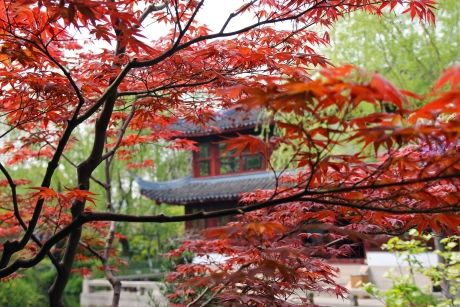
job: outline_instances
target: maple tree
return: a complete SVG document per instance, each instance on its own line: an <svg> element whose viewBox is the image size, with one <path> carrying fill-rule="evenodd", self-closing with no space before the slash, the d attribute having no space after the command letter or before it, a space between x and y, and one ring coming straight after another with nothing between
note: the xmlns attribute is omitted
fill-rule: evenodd
<svg viewBox="0 0 460 307"><path fill-rule="evenodd" d="M0 169L5 178L2 182L0 232L3 241L0 262L0 277L4 278L36 265L47 256L56 268L56 278L48 294L51 306L62 306L62 295L76 258L92 256L101 259L107 272L115 222L159 222L183 221L248 212L225 229L211 231L208 236L215 241L190 242L189 249L203 252L212 250L236 256L219 271L211 272L205 267L184 267L183 273L201 273L210 290L225 301L246 304L280 303L295 289L318 291L333 289L339 295L345 290L333 282L334 269L312 256L347 252L347 247L327 243L308 251L302 248L300 238L308 235L309 221L343 236L404 230L413 227L448 232L457 232L458 166L458 118L452 115L458 112L459 66L449 68L426 98L397 89L377 74L368 75L350 66L322 70L322 77L311 79L311 68L328 65L327 59L316 53L316 46L329 43L328 29L338 18L356 9L379 15L384 10L399 10L423 21L433 22L435 2L430 0L351 0L245 1L226 14L216 30L210 28L200 13L206 6L205 1L136 1L132 0L90 1L19 0L0 2L0 52L1 116L4 127L0 151L4 156ZM241 137L231 145L239 150L260 148L267 152L284 145L292 150L291 165L299 171L279 176L279 187L274 191L256 191L244 197L239 208L179 216L152 215L142 216L117 213L111 207L109 171L104 182L93 176L96 169L104 167L108 170L113 159L133 160L131 167L149 167L154 161L135 162L136 146L178 136L168 128L180 118L203 126L218 109L238 106L246 108L264 107L274 115L273 121L284 133L266 143ZM93 143L83 161L71 161L75 168L74 187L61 192L51 183L68 152L78 151L81 131L86 129ZM37 187L26 178L14 178L14 169L27 166L30 161L47 165ZM90 190L90 182L104 186L107 196L107 211L94 209L95 196ZM413 112L407 111L408 99L428 99L426 106ZM355 153L339 154L332 148L347 143L355 144ZM192 142L176 138L170 147L188 149L195 147ZM356 117L351 111L365 104L373 106L368 114ZM385 104L392 104L397 111L392 113L383 112ZM348 227L334 226L338 220L346 220ZM109 236L102 254L104 236ZM247 285L241 296L239 286ZM323 26L322 33L313 29Z"/></svg>

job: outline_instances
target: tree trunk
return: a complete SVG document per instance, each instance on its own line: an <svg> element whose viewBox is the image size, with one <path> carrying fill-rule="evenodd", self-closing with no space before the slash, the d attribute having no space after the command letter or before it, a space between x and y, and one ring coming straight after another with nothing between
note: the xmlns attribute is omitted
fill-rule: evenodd
<svg viewBox="0 0 460 307"><path fill-rule="evenodd" d="M78 181L78 187L82 190L89 190L90 186L89 181L93 172L100 163L105 145L107 129L116 99L116 91L114 90L108 97L98 118L95 124L95 135L92 150L87 159L80 164L77 169ZM62 272L58 273L52 286L49 291L49 295L50 305L54 307L59 307L63 306L62 297L63 299L64 290L70 276L70 273L81 237L82 228L80 227L73 231L70 235L62 263ZM84 212L85 205L85 201L74 200L71 209L73 221L75 219Z"/></svg>
<svg viewBox="0 0 460 307"><path fill-rule="evenodd" d="M63 307L63 294L70 275L71 268L72 268L75 256L79 243L82 231L81 226L71 233L68 242L67 246L62 263L62 270L57 275L54 282L49 290L49 298L50 306L55 307ZM75 219L76 215L72 214ZM82 209L83 211L83 203L82 205Z"/></svg>
<svg viewBox="0 0 460 307"><path fill-rule="evenodd" d="M116 224L113 220L110 224L109 232L106 239L106 243L104 248L103 261L104 272L106 277L109 281L112 286L113 290L112 303L111 307L118 307L121 293L121 282L113 273L110 267L109 259L115 235ZM107 207L108 212L116 212L113 204L111 185L111 174L110 170L112 159L110 156L105 162L105 178L106 176L105 188Z"/></svg>
<svg viewBox="0 0 460 307"><path fill-rule="evenodd" d="M104 253L103 257L105 262L103 263L105 276L112 286L113 290L112 304L111 307L118 307L121 293L121 282L113 273L110 267L109 261L110 255L110 250L111 250L114 238L116 223L111 221L110 225L110 229L106 241L106 245L104 249Z"/></svg>

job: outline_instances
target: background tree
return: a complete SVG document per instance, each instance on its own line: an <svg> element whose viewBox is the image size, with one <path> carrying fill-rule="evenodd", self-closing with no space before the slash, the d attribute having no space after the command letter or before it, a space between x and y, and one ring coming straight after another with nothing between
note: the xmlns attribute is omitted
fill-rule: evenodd
<svg viewBox="0 0 460 307"><path fill-rule="evenodd" d="M378 18L361 13L355 13L342 19L335 25L331 34L331 47L323 50L332 63L339 65L350 63L363 67L370 71L377 71L386 77L396 85L417 93L423 94L427 93L442 71L459 60L458 50L460 46L460 31L458 22L460 14L460 2L453 0L439 1L439 6L436 12L436 27L423 23L412 22L410 16L391 13L385 13Z"/></svg>
<svg viewBox="0 0 460 307"><path fill-rule="evenodd" d="M400 8L423 20L433 21L432 1L369 0L246 1L228 11L216 27L207 26L201 13L206 7L205 1L82 1L23 0L0 2L1 68L1 118L5 128L1 152L9 155L0 168L6 179L2 193L2 235L4 241L0 263L0 277L10 276L20 269L34 267L47 256L56 268L56 278L49 292L50 305L62 306L62 296L75 260L96 248L103 248L101 237L107 235L108 222L171 222L248 212L294 201L311 202L321 206L327 205L373 211L362 222L381 224L388 219L378 212L407 215L401 220L406 223L418 214L417 224L434 227L451 226L456 220L444 213L458 210L450 201L444 202L435 192L436 205L413 191L413 185L424 182L423 193L444 179L456 187L456 157L451 147L456 139L455 120L425 125L422 131L397 126L406 114L402 103L404 96L379 76L363 77L369 84L357 85L347 82L352 69L324 70L324 80L311 81L309 71L313 66L326 65L325 59L316 53L314 47L326 43L328 38L311 30L317 25L329 26L341 16L355 10L380 14L381 10ZM96 172L106 160L129 159L135 155L120 148L172 138L176 133L167 128L179 118L196 123L206 123L217 108L234 106L242 98L246 107L263 106L274 112L292 112L301 117L295 124L276 121L288 134L277 142L299 147L296 163L306 171L298 176L294 187L256 196L247 200L248 205L239 208L181 216L150 215L142 216L95 209L86 203L96 203L90 185ZM451 81L451 91L432 93L441 96L413 115L407 125L419 118L434 120L432 112L452 112L451 102L455 102L458 70L452 68L438 84L437 90ZM296 270L309 289L321 291L325 285L333 286L333 270L304 254L301 259L302 269ZM53 180L65 155L72 150L78 151L81 137L89 138L92 143L84 158L75 160L74 187L59 191ZM17 185L31 183L11 177L8 168L23 166L30 158L45 166L39 187L32 187L32 193L18 193ZM356 142L374 146L378 160L373 161L358 154L331 158L329 146L350 138ZM435 154L422 151L415 162L395 164L393 145L414 142L419 150L421 139L440 148ZM365 100L376 105L382 102L392 103L401 112L390 115L369 114L359 120L348 118L348 110L361 104ZM243 231L255 229L255 236L246 237L251 240L261 236L270 237L284 228L273 225L266 234L256 223L254 227L241 226ZM240 149L262 143L253 139L237 138L233 145ZM386 145L390 157L377 166L382 143ZM176 138L173 148L192 148L193 144ZM340 160L341 173L329 174L331 168L337 167L334 159ZM388 209L387 197L402 197ZM240 272L258 263L241 263ZM314 118L329 126L311 125ZM310 274L309 268L322 268L320 273ZM378 204L363 203L362 195ZM265 297L273 299L286 293L280 292ZM146 160L137 165L145 167L152 163ZM385 193L377 195L371 193L375 188ZM286 272L282 266L277 266L277 272ZM154 27L163 24L165 32ZM421 213L437 214L434 218ZM344 210L344 216L355 216ZM262 260L261 267L270 267ZM335 288L339 295L344 289ZM353 183L349 178L360 178Z"/></svg>

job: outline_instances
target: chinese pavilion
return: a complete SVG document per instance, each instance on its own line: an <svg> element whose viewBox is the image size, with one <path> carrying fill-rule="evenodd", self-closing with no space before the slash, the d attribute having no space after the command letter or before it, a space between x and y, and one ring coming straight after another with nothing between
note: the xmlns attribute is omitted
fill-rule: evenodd
<svg viewBox="0 0 460 307"><path fill-rule="evenodd" d="M241 112L230 110L220 113L207 127L189 124L181 124L174 128L181 132L181 137L196 141L198 146L198 151L193 152L192 161L192 175L184 178L162 182L147 181L137 178L141 194L159 203L184 205L186 214L204 211L211 211L235 207L238 203L242 193L254 191L258 189L275 189L276 181L273 171L267 171L268 165L263 154L259 153L242 152L238 155L225 149L225 144L221 141L233 136L245 134L257 134L256 129L259 123L259 111ZM186 222L186 230L190 231L225 225L232 217L224 216ZM363 262L364 248L362 242L355 242L354 255L348 257ZM306 242L306 244L314 244L314 242Z"/></svg>
<svg viewBox="0 0 460 307"><path fill-rule="evenodd" d="M233 110L228 110L217 115L215 119L205 127L191 124L178 124L174 129L181 131L181 137L196 141L199 151L193 152L192 161L192 175L181 179L162 182L152 182L138 179L141 194L159 203L175 204L184 205L186 214L204 211L220 210L237 206L241 194L259 189L269 189L275 187L275 179L272 172L267 171L267 162L261 153L242 152L239 156L233 151L225 151L225 144L222 140L240 134L256 134L256 128L259 123L259 111L241 112ZM196 230L225 224L231 217L217 217L204 220L186 222L186 230Z"/></svg>

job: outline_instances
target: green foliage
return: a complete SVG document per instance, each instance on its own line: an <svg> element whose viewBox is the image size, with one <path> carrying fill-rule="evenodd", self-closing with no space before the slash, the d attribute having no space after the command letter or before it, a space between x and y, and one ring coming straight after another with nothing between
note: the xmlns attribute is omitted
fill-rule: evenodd
<svg viewBox="0 0 460 307"><path fill-rule="evenodd" d="M423 234L419 236L416 230L410 230L408 234L412 237L408 240L404 240L398 237L394 237L390 239L387 243L382 245L382 250L387 250L391 252L395 252L403 256L409 257L413 259L415 254L423 253L429 250L428 245L427 247L426 242L432 238L432 236L428 234L424 235ZM411 264L412 259L406 259Z"/></svg>
<svg viewBox="0 0 460 307"><path fill-rule="evenodd" d="M437 264L437 266L429 268L424 271L424 274L430 277L433 281L435 285L440 286L445 281L447 281L449 285L449 289L450 293L453 297L458 296L460 289L460 253L458 250L458 245L460 240L460 236L452 236L441 239L442 248L435 251L443 261ZM460 305L460 298L457 298L456 304Z"/></svg>
<svg viewBox="0 0 460 307"><path fill-rule="evenodd" d="M411 276L405 275L401 276L395 275L389 275L394 285L386 291L379 290L375 285L368 283L363 286L364 290L373 296L378 298L384 301L387 307L400 307L413 306L422 307L435 306L437 303L436 299L431 295L422 290L415 285Z"/></svg>
<svg viewBox="0 0 460 307"><path fill-rule="evenodd" d="M146 215L153 214L180 215L184 213L183 206L157 205L139 194L136 189L135 174L142 177L162 181L182 177L189 174L190 164L190 153L182 151L175 151L166 149L162 146L144 146L139 146L134 162L139 162L145 159L151 159L155 161L153 168L148 168L132 170L128 168L126 161L114 160L111 170L112 175L113 199L115 207L118 211L130 214ZM182 223L153 224L131 224L117 223L117 231L126 237L130 246L129 255L125 255L129 265L124 267L114 256L111 260L112 264L118 267L117 275L130 275L138 272L159 271L168 271L177 265L161 255L176 246L173 239L182 234L184 230ZM45 261L40 265L25 272L26 275L11 281L0 283L0 306L16 307L21 306L48 306L48 296L47 292L55 277L55 270L51 263ZM17 187L20 192L29 193L30 186L39 186L46 164L31 164L26 168L18 168L13 170L14 178L26 178L31 181L30 185ZM75 168L68 160L64 159L61 163L52 184L53 189L60 191L75 186L74 178ZM79 295L81 291L83 277L78 273L72 273L65 290L64 300L67 307L79 307ZM81 138L78 142L78 151L71 148L66 152L66 157L76 165L88 155L92 139L84 137L91 129L81 130ZM96 208L101 211L106 210L104 189L94 182L91 182L91 189L96 195ZM98 260L85 261L85 269L95 268L91 271L94 277L104 277L103 273L95 267L101 265ZM104 178L103 163L95 172L93 177L103 182ZM114 246L122 253L122 248L117 239ZM76 262L73 269L82 270L81 263ZM90 232L89 237L94 236Z"/></svg>
<svg viewBox="0 0 460 307"><path fill-rule="evenodd" d="M77 274L73 274L69 280L68 284L67 284L65 292L70 295L79 295L81 292L82 288L83 276Z"/></svg>
<svg viewBox="0 0 460 307"><path fill-rule="evenodd" d="M128 257L133 264L138 263L144 263L144 270L159 270L163 271L167 265L161 255L177 245L176 238L182 235L184 231L184 224L179 223L166 223L162 224L156 223L126 224L119 224L118 231L128 238L130 248ZM155 168L142 173L141 176L158 181L162 181L180 178L190 174L190 153L168 150L161 148L155 148L150 151L145 149L143 153L144 158L152 158L156 161ZM121 211L128 214L145 215L154 215L158 214L173 215L180 215L184 214L184 207L161 204L156 204L152 201L138 194L133 190L129 189L119 195Z"/></svg>
<svg viewBox="0 0 460 307"><path fill-rule="evenodd" d="M53 282L55 275L54 266L48 261L46 261L41 264L28 271L24 271L24 275L6 282L0 282L0 306L16 307L31 306L35 307L48 306L48 290ZM79 306L79 295L81 292L83 277L79 274L72 274L66 287L65 292L65 305L68 307L75 307ZM76 267L80 266L77 262Z"/></svg>
<svg viewBox="0 0 460 307"><path fill-rule="evenodd" d="M435 251L439 256L441 261L435 265L427 268L417 261L416 255L422 253L429 251L428 241L434 237L429 234L421 234L420 236L416 230L409 231L410 238L406 240L396 237L391 238L387 243L382 246L382 249L395 253L402 258L409 264L410 274L406 275L395 274L390 271L386 276L391 279L393 284L391 288L385 291L379 290L375 285L368 283L363 286L364 290L373 296L378 298L385 302L386 306L391 307L420 306L436 306L440 307L449 306L458 306L460 303L460 298L455 298L459 292L460 288L460 253L454 250L457 246L460 236L454 236L448 237L440 240L441 246L440 250ZM454 299L445 298L438 298L432 295L428 289L420 289L415 283L414 272L418 272L430 278L434 286L440 286L443 282L448 285L450 293Z"/></svg>
<svg viewBox="0 0 460 307"><path fill-rule="evenodd" d="M436 14L436 26L423 23L414 23L409 16L397 14L384 14L378 19L363 13L356 13L338 22L331 36L332 47L325 50L334 64L351 63L365 68L369 71L378 71L398 86L417 93L426 93L442 70L459 60L460 32L459 18L460 14L460 0L444 0L439 2L440 7Z"/></svg>
<svg viewBox="0 0 460 307"><path fill-rule="evenodd" d="M21 278L14 279L4 282L0 282L0 306L9 307L26 307L47 306L47 301L46 296L41 292L37 284L33 283L30 279L21 277Z"/></svg>
<svg viewBox="0 0 460 307"><path fill-rule="evenodd" d="M147 159L152 159L155 167L132 170L128 166L128 162L116 158L113 162L111 168L113 201L115 209L121 213L141 215L157 214L180 215L184 213L183 206L156 205L150 200L140 195L136 189L135 176L139 176L159 181L174 179L190 175L190 152L171 150L166 148L166 144L144 145L136 145L136 154L132 162L141 162ZM147 260L155 267L163 267L159 254L169 251L170 241L184 232L183 223L149 224L132 224L118 223L116 230L127 238L130 246L129 255L122 255L136 263L143 263L143 268L148 268ZM74 187L76 183L73 175L76 171L75 166L86 158L90 151L93 139L86 137L91 131L92 127L81 127L77 146L71 147L66 152L66 159L62 160L58 170L53 178L52 188L58 191ZM14 178L26 178L31 181L30 185L17 187L20 193L30 193L30 186L39 186L42 175L47 165L38 163L29 165L25 168L16 168L12 173ZM104 212L107 207L105 196L105 190L95 182L91 180L91 191L95 193L96 209ZM101 182L105 182L104 162L94 172L93 177ZM47 288L52 283L55 273L53 268L49 268L48 275L49 279L45 283ZM116 239L115 248L122 252L122 248ZM76 291L82 286L75 283ZM90 232L89 237L94 236Z"/></svg>
<svg viewBox="0 0 460 307"><path fill-rule="evenodd" d="M82 290L82 288L83 276L82 276L78 274L72 274L70 277L68 282L66 286L64 298L65 306L68 307L79 307L80 305L80 294Z"/></svg>

